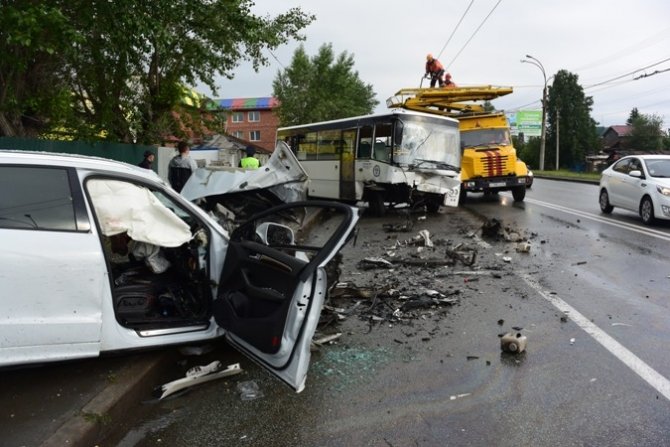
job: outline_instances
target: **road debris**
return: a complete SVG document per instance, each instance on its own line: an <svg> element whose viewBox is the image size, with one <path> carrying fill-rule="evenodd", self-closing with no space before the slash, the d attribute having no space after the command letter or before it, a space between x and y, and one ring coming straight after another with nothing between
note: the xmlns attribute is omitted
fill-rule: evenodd
<svg viewBox="0 0 670 447"><path fill-rule="evenodd" d="M516 245L516 251L522 253L529 253L530 251L531 246L530 243L526 242L521 242Z"/></svg>
<svg viewBox="0 0 670 447"><path fill-rule="evenodd" d="M247 401L254 400L265 396L256 382L252 380L249 381L244 381L237 384L237 389L240 394L240 399L243 401Z"/></svg>
<svg viewBox="0 0 670 447"><path fill-rule="evenodd" d="M516 332L509 332L505 334L501 337L501 349L506 352L513 353L517 354L522 352L526 349L527 343L527 337L523 335L519 332L515 331Z"/></svg>
<svg viewBox="0 0 670 447"><path fill-rule="evenodd" d="M159 401L164 398L179 391L190 387L222 378L238 374L243 371L238 363L232 364L222 370L223 364L219 361L215 361L207 365L201 366L196 366L188 370L183 378L172 381L165 384L160 387L160 393Z"/></svg>
<svg viewBox="0 0 670 447"><path fill-rule="evenodd" d="M365 258L360 261L357 265L358 269L367 270L378 268L393 268L394 264L387 260L380 257L368 257L370 258Z"/></svg>
<svg viewBox="0 0 670 447"><path fill-rule="evenodd" d="M319 346L323 345L327 343L331 343L336 340L340 338L342 335L342 333L334 333L336 334L332 334L320 337L317 339L313 339L312 341L315 345Z"/></svg>

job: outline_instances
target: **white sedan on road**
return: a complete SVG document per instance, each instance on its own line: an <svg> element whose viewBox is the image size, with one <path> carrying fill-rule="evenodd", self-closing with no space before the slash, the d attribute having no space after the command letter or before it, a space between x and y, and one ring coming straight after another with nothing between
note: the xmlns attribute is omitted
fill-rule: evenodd
<svg viewBox="0 0 670 447"><path fill-rule="evenodd" d="M608 214L617 207L638 213L645 224L651 224L657 219L670 220L670 155L636 155L622 158L603 171L600 182L599 204L602 212Z"/></svg>

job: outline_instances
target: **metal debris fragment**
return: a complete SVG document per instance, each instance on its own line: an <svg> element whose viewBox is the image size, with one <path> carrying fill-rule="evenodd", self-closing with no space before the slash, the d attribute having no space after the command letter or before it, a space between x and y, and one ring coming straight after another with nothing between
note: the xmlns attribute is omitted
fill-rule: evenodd
<svg viewBox="0 0 670 447"><path fill-rule="evenodd" d="M395 266L391 262L380 257L369 257L361 260L357 265L358 269L367 270L378 268L392 268Z"/></svg>

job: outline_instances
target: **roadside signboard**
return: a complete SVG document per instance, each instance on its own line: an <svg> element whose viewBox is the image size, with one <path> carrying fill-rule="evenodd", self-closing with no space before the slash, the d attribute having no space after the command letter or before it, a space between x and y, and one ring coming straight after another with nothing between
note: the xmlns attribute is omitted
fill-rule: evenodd
<svg viewBox="0 0 670 447"><path fill-rule="evenodd" d="M516 134L523 133L525 137L537 137L541 136L542 112L541 110L521 110L516 112Z"/></svg>

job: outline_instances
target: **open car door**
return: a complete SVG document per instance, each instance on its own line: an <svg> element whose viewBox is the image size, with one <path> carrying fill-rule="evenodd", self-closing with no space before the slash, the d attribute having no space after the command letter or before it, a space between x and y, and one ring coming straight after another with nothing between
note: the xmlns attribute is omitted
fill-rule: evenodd
<svg viewBox="0 0 670 447"><path fill-rule="evenodd" d="M321 201L308 201L280 205L256 215L236 229L231 236L213 310L216 321L226 332L226 337L230 343L299 392L304 388L310 357L310 346L328 289L328 280L324 267L344 245L353 231L359 217L357 209L341 203Z"/></svg>

